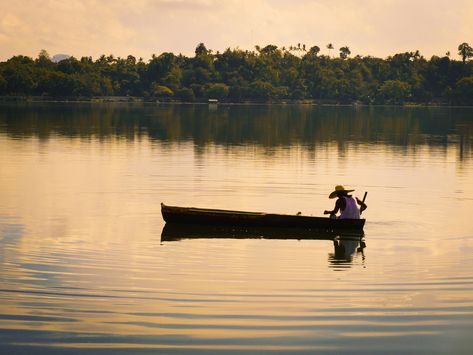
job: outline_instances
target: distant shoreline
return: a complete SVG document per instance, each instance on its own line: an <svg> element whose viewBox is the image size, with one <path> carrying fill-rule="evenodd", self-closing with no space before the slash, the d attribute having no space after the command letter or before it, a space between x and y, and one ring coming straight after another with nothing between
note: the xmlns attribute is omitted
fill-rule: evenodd
<svg viewBox="0 0 473 355"><path fill-rule="evenodd" d="M205 99L189 102L178 100L160 100L142 97L122 96L108 96L86 97L79 96L73 97L30 96L14 96L4 95L0 97L0 103L26 102L61 103L147 103L179 105L272 105L296 105L319 106L360 107L375 107L379 106L392 107L453 107L473 108L473 106L463 105L453 105L442 102L419 103L413 102L408 102L401 105L389 104L374 104L358 102L348 103L343 103L330 100L273 100L267 101L247 100L239 102L223 101L216 103L209 102Z"/></svg>

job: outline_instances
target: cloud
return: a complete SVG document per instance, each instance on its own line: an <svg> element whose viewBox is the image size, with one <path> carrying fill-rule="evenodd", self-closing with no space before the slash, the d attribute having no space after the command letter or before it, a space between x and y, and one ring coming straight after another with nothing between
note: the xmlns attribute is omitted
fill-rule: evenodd
<svg viewBox="0 0 473 355"><path fill-rule="evenodd" d="M10 2L3 4L0 16L0 59L4 60L16 54L35 56L43 48L52 53L67 53L78 57L89 55L96 57L102 54L113 54L123 56L131 54L148 58L154 53L166 51L191 55L199 42L204 42L208 48L222 51L228 47L250 49L257 45L275 44L281 47L303 43L308 46L317 45L324 50L327 43L333 43L335 48L348 45L354 54L385 56L404 51L417 50L428 56L435 54L442 55L448 50L455 54L459 42L473 42L473 2L466 0L452 0L448 2L421 0L292 0L130 0L84 0L80 1L64 0L25 0L20 2Z"/></svg>

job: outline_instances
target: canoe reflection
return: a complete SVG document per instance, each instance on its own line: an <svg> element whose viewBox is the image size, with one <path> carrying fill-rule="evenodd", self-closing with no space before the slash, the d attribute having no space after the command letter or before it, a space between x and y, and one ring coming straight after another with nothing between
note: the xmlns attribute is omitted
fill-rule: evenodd
<svg viewBox="0 0 473 355"><path fill-rule="evenodd" d="M353 240L360 241L365 234L361 231L343 231L343 233L333 231L309 229L289 228L253 227L235 227L211 226L184 224L174 224L166 223L162 231L161 237L161 241L176 241L184 239L207 238L236 239L250 239L254 238L269 239L323 240L331 240L335 241L346 240Z"/></svg>

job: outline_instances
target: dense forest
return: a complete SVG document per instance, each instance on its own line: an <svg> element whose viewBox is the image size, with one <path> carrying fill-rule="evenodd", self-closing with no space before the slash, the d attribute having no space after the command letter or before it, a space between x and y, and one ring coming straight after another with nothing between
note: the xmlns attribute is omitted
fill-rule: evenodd
<svg viewBox="0 0 473 355"><path fill-rule="evenodd" d="M125 58L103 55L94 61L92 57L73 58L69 57L58 61L52 60L46 51L42 50L36 59L19 55L0 63L0 96L7 97L39 96L44 98L69 99L118 96L125 97L137 97L149 100L195 102L211 98L229 102L281 102L308 101L317 103L374 104L432 103L451 105L473 105L473 49L466 43L459 44L458 51L461 60L452 60L449 53L442 57L436 56L426 59L418 51L396 54L385 59L368 56L352 56L349 47L341 47L337 55L321 55L319 46L308 48L300 44L288 48L269 45L262 47L256 46L254 51L228 48L224 53L209 51L202 42L197 46L193 57L168 53L153 56L148 62L130 55ZM334 46L330 43L326 48L332 51Z"/></svg>

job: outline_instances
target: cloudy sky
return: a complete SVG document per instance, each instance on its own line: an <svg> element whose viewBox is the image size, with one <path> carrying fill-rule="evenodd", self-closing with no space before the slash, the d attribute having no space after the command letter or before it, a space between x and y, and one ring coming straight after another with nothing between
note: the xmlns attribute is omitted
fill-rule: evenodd
<svg viewBox="0 0 473 355"><path fill-rule="evenodd" d="M456 56L458 45L463 42L473 43L473 0L229 0L0 0L0 60L5 60L14 55L20 54L36 57L41 49L46 49L51 55L62 53L78 56L90 56L97 57L102 54L121 56L132 55L149 59L153 53L158 54L165 51L193 55L197 43L204 42L209 49L222 51L229 48L253 49L255 45L274 44L280 46L288 46L300 43L309 46L318 45L327 54L326 44L333 43L334 47L349 46L353 54L368 55L383 57L405 51L419 50L424 56L443 55L448 51Z"/></svg>

